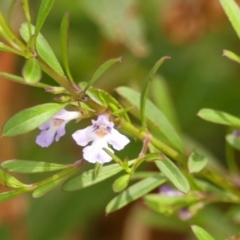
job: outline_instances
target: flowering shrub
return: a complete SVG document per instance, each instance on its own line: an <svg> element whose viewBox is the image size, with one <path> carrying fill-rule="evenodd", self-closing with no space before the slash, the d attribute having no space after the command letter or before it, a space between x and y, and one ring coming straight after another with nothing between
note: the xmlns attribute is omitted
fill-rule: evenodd
<svg viewBox="0 0 240 240"><path fill-rule="evenodd" d="M121 172L121 176L115 179L113 186L113 190L118 193L106 206L106 213L111 213L125 206L136 199L142 198L147 207L155 211L166 214L172 214L177 211L181 219L186 220L190 219L206 206L213 203L220 203L239 204L240 200L239 187L233 173L237 164L230 162L228 171L218 163L208 159L206 155L199 149L193 150L190 154L186 152L185 143L183 138L174 124L159 108L148 99L149 88L159 67L170 57L163 57L154 64L147 77L140 93L126 86L121 86L116 89L117 94L128 102L128 106L124 107L112 96L106 91L94 87L94 83L112 66L121 60L121 58L111 59L102 64L95 72L88 83L75 81L71 75L68 64L68 16L64 16L61 26L61 41L64 70L62 68L45 38L40 32L47 16L55 0L42 1L40 6L35 26L31 23L29 8L25 5L24 10L26 17L26 22L21 25L20 32L21 38L13 32L4 17L0 14L1 39L0 50L24 57L26 61L22 71L22 76L17 76L3 71L0 75L10 80L23 84L44 89L50 94L57 95L56 102L39 105L18 112L7 121L3 128L2 136L9 137L27 133L38 128L42 130L36 139L36 143L43 148L48 147L55 141L57 142L66 134L65 125L72 120L80 121L87 118L91 119L92 125L73 133L72 136L78 146L84 147L79 151L80 159L73 163L66 164L19 160L8 160L1 163L0 176L0 183L12 190L0 194L0 201L5 201L23 193L32 192L33 197L41 197L59 185L66 191L78 190L96 184ZM240 127L240 119L227 113L211 109L201 109L198 113L198 117L211 122L231 126L235 130L226 136L226 140L233 148L240 149L239 135L236 129ZM240 10L233 0L220 0L222 6L229 18L236 32L240 38ZM46 172L59 171L59 172L41 181L31 184L23 183L11 175L10 172L27 173ZM134 138L142 143L141 151L132 159L125 158L121 159L114 150L121 151L126 145L130 145ZM196 225L192 225L192 230L200 240L209 240L213 239L206 231ZM156 171L142 172L139 168L143 162L154 164ZM223 54L230 59L240 63L240 57L226 49ZM55 85L45 84L42 78L42 71L55 81ZM95 164L91 170L81 172L82 164L86 161ZM131 122L128 112L133 113L139 120L137 124ZM166 183L173 185L170 189L161 186ZM149 193L160 187L160 193ZM132 185L131 180L140 180ZM23 2L28 5L28 0ZM225 176L224 182L221 176ZM106 164L112 161L115 163Z"/></svg>

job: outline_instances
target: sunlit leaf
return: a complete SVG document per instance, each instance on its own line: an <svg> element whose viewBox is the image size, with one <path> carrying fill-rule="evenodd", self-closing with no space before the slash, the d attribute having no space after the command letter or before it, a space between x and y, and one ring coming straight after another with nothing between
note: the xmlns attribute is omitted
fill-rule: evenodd
<svg viewBox="0 0 240 240"><path fill-rule="evenodd" d="M56 0L41 0L41 2L37 16L35 32L34 33L35 37L37 37L45 20L51 9L55 1Z"/></svg>
<svg viewBox="0 0 240 240"><path fill-rule="evenodd" d="M140 102L140 109L142 125L144 128L146 124L146 112L145 107L146 109L146 103L149 90L151 82L152 82L153 78L157 71L163 63L165 61L168 59L170 59L170 57L163 57L155 63L155 64L150 71L146 79L141 93Z"/></svg>
<svg viewBox="0 0 240 240"><path fill-rule="evenodd" d="M162 184L166 181L166 179L163 175L158 173L158 174L152 176L138 182L134 184L119 194L109 202L106 208L106 213L110 213L119 209L125 206L131 202L143 196Z"/></svg>
<svg viewBox="0 0 240 240"><path fill-rule="evenodd" d="M117 164L112 164L110 165L109 165L102 167L96 178L94 176L94 170L89 170L85 172L82 173L82 174L72 178L65 183L63 187L63 190L66 191L73 191L77 190L93 185L106 179L117 174L118 173L124 169ZM133 164L135 160L131 160L133 161L129 161L129 165L131 165Z"/></svg>
<svg viewBox="0 0 240 240"><path fill-rule="evenodd" d="M239 38L240 38L240 11L239 7L235 1L233 0L220 0L220 2L225 12L233 27Z"/></svg>
<svg viewBox="0 0 240 240"><path fill-rule="evenodd" d="M113 190L116 192L120 192L125 189L128 185L130 179L130 175L128 174L126 174L122 176L115 180L113 184Z"/></svg>
<svg viewBox="0 0 240 240"><path fill-rule="evenodd" d="M41 78L41 69L38 60L34 58L31 58L27 60L23 68L23 76L26 82L33 83L34 83L38 82Z"/></svg>
<svg viewBox="0 0 240 240"><path fill-rule="evenodd" d="M234 148L240 151L240 139L232 134L228 134L226 137L226 141Z"/></svg>
<svg viewBox="0 0 240 240"><path fill-rule="evenodd" d="M5 123L3 129L3 136L13 136L25 133L30 131L38 127L44 123L48 120L63 108L67 105L65 104L48 103L46 104L38 105L21 111L16 114Z"/></svg>
<svg viewBox="0 0 240 240"><path fill-rule="evenodd" d="M117 62L121 62L121 57L117 58L108 60L98 67L98 69L96 70L91 78L87 84L87 85L84 90L85 91L96 82L98 78L112 66Z"/></svg>
<svg viewBox="0 0 240 240"><path fill-rule="evenodd" d="M196 225L193 225L191 226L192 230L198 239L199 240L214 240L214 238L206 231L202 228Z"/></svg>
<svg viewBox="0 0 240 240"><path fill-rule="evenodd" d="M0 202L2 202L10 199L25 192L26 191L22 190L18 189L20 190L15 190L7 192L0 193Z"/></svg>
<svg viewBox="0 0 240 240"><path fill-rule="evenodd" d="M223 52L223 56L224 56L230 59L231 60L236 62L240 64L240 57L234 53L228 50L224 50Z"/></svg>
<svg viewBox="0 0 240 240"><path fill-rule="evenodd" d="M24 54L18 50L16 50L13 48L8 46L1 42L0 43L0 51L12 53L18 55L24 56Z"/></svg>
<svg viewBox="0 0 240 240"><path fill-rule="evenodd" d="M67 75L71 82L73 82L73 79L70 71L68 57L68 44L69 20L69 12L65 13L61 23L60 32L61 47L62 59L65 70Z"/></svg>
<svg viewBox="0 0 240 240"><path fill-rule="evenodd" d="M51 191L64 181L66 178L67 177L64 177L60 178L53 180L50 182L40 187L33 191L32 195L34 198L38 198L43 196L50 191Z"/></svg>
<svg viewBox="0 0 240 240"><path fill-rule="evenodd" d="M162 173L169 179L177 189L185 193L186 193L191 189L187 180L181 172L173 162L166 157L164 157L164 159L160 161L155 161L156 166L157 166Z"/></svg>
<svg viewBox="0 0 240 240"><path fill-rule="evenodd" d="M236 127L240 127L240 119L232 115L225 112L206 108L207 109L201 109L198 113L197 115L201 118L207 121L213 122L214 123L226 125Z"/></svg>
<svg viewBox="0 0 240 240"><path fill-rule="evenodd" d="M67 165L59 164L55 163L39 162L30 161L24 160L10 160L2 162L1 167L11 172L26 173L36 173L45 172L56 171L64 169L70 167Z"/></svg>
<svg viewBox="0 0 240 240"><path fill-rule="evenodd" d="M39 32L37 39L36 46L37 52L42 59L53 69L61 76L64 76L64 73L53 51L48 43L43 36ZM23 39L27 42L28 42L30 37L29 34L26 23L21 24L20 33ZM32 28L35 32L35 29L33 25Z"/></svg>
<svg viewBox="0 0 240 240"><path fill-rule="evenodd" d="M204 156L195 151L193 151L190 155L188 159L188 168L190 173L195 173L199 172L206 166L207 162L207 158Z"/></svg>
<svg viewBox="0 0 240 240"><path fill-rule="evenodd" d="M159 130L178 151L183 152L183 143L180 137L176 131L162 112L149 100L147 100L146 105L146 116L149 122ZM134 90L127 87L118 87L116 90L119 95L120 95L127 100L130 104L134 106L139 110L140 108L140 94Z"/></svg>
<svg viewBox="0 0 240 240"><path fill-rule="evenodd" d="M0 184L1 184L8 187L15 188L23 188L27 187L27 185L21 182L17 179L9 174L5 171L1 169L0 170Z"/></svg>

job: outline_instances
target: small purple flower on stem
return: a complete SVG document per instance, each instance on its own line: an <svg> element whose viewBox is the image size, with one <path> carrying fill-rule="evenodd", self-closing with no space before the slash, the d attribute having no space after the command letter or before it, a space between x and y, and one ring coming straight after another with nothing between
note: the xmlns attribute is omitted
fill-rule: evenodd
<svg viewBox="0 0 240 240"><path fill-rule="evenodd" d="M35 142L42 147L47 147L51 145L55 139L57 143L61 137L66 133L65 129L65 125L70 121L81 117L81 113L76 111L68 111L64 109L62 109L49 120L38 128L42 131L41 132L37 137Z"/></svg>
<svg viewBox="0 0 240 240"><path fill-rule="evenodd" d="M167 185L162 185L164 186L161 186L159 190L159 194L165 195L170 197L174 197L183 196L184 194L178 190L174 189L171 187Z"/></svg>
<svg viewBox="0 0 240 240"><path fill-rule="evenodd" d="M98 162L99 163L104 163L109 162L113 159L102 149L105 148L113 152L115 152L109 148L108 144L112 145L114 149L118 150L122 150L130 141L127 137L118 132L114 127L114 123L109 121L105 115L99 115L96 121L92 120L92 125L84 129L76 131L72 136L78 145L87 147L83 148L83 158L89 162L94 163ZM93 143L89 146L86 146L88 143L91 142Z"/></svg>

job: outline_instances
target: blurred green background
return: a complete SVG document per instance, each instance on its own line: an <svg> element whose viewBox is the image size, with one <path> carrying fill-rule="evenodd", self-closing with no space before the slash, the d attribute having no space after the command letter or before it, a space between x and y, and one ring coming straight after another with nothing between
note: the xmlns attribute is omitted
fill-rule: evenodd
<svg viewBox="0 0 240 240"><path fill-rule="evenodd" d="M75 81L88 81L96 68L107 59L123 56L122 61L106 72L95 85L116 96L114 88L121 85L126 85L139 90L150 69L157 60L164 56L171 56L171 60L164 63L159 72L165 80L170 92L178 121L185 135L196 140L209 150L220 161L225 165L225 142L224 137L227 130L225 127L205 122L196 116L197 111L204 107L216 109L239 115L240 89L240 69L238 65L221 56L224 48L239 53L239 40L223 12L217 0L173 0L169 1L159 0L73 0L69 1L57 0L41 31L60 60L59 31L61 19L66 10L70 13L69 51L70 67ZM11 205L0 205L2 209L18 207L23 209L11 217L1 217L0 239L38 240L138 240L167 239L171 240L194 239L189 226L194 223L206 228L217 239L224 239L240 230L235 220L226 215L229 206L210 206L188 221L182 223L176 215L168 217L149 211L140 200L115 213L105 216L104 208L114 195L111 186L113 178L94 186L74 193L65 193L58 189L39 199L32 199L28 194ZM38 129L28 134L13 138L11 143L14 150L9 153L10 158L53 162L72 163L81 157L81 152L69 134L47 149L42 149L34 143ZM11 114L30 106L53 101L52 96L38 89L18 85L14 83L9 92L9 101L0 102L2 111L6 111L6 105ZM24 19L19 0L17 0L12 14L12 27L17 31ZM127 147L120 155L133 157L138 154L141 144L133 141L132 145ZM33 22L35 21L40 0L29 0ZM89 120L67 126L67 132L72 134L76 130L88 125ZM29 183L42 179L48 175L28 175L19 177ZM20 74L24 59L16 59L14 72ZM10 1L0 1L0 7L6 17ZM45 74L42 81L53 83ZM92 168L92 164L85 164L84 168ZM5 139L1 139L0 144L6 144ZM7 82L2 78L2 85ZM4 152L3 146L0 152Z"/></svg>

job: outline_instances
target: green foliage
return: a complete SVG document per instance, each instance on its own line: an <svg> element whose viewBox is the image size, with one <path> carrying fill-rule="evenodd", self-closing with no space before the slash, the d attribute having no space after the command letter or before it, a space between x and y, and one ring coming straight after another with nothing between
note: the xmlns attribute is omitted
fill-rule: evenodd
<svg viewBox="0 0 240 240"><path fill-rule="evenodd" d="M13 159L15 160L10 160L4 161L1 165L2 168L8 170L9 172L24 173L36 173L47 172L56 171L64 169L68 167L68 165L65 165L56 163L38 162L23 160L17 160Z"/></svg>
<svg viewBox="0 0 240 240"><path fill-rule="evenodd" d="M197 115L201 118L207 121L213 122L214 123L221 124L234 127L240 127L240 119L232 115L225 112L215 110L211 109L201 109L198 113Z"/></svg>
<svg viewBox="0 0 240 240"><path fill-rule="evenodd" d="M27 60L24 67L23 68L23 76L26 82L31 83L37 83L41 78L41 70L40 65L37 59L33 58L32 58L28 60Z"/></svg>
<svg viewBox="0 0 240 240"><path fill-rule="evenodd" d="M58 112L63 108L67 105L66 104L48 103L32 107L21 111L16 114L6 122L3 128L3 132L2 135L5 136L14 136L25 133L37 128L38 127L47 121Z"/></svg>
<svg viewBox="0 0 240 240"><path fill-rule="evenodd" d="M144 179L132 185L128 188L122 192L110 201L106 207L106 212L107 214L117 210L125 206L135 200L143 196L157 187L163 184L166 180L164 176L159 173Z"/></svg>
<svg viewBox="0 0 240 240"><path fill-rule="evenodd" d="M192 230L196 236L197 236L198 240L214 240L214 238L208 233L203 229L200 227L196 225L193 225L191 226Z"/></svg>
<svg viewBox="0 0 240 240"><path fill-rule="evenodd" d="M178 168L171 160L166 157L164 157L164 159L159 161L155 161L156 165L165 177L171 182L172 182L175 187L181 191L185 193L187 193L190 189L190 187L188 181Z"/></svg>
<svg viewBox="0 0 240 240"><path fill-rule="evenodd" d="M199 172L206 166L207 162L207 158L204 156L195 151L193 151L190 155L188 159L188 169L190 173L195 173Z"/></svg>

